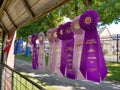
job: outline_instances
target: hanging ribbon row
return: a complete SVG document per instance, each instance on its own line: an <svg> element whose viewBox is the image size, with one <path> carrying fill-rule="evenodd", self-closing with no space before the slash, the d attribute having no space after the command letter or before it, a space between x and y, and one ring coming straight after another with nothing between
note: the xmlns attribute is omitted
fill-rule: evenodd
<svg viewBox="0 0 120 90"><path fill-rule="evenodd" d="M96 11L92 10L87 10L80 16L75 17L72 22L68 22L59 26L58 28L54 28L49 30L48 29L47 36L49 43L49 48L50 48L49 52L48 69L51 73L55 73L60 76L64 76L73 79L84 79L91 80L97 82L99 82L105 78L107 74L107 70L101 46L100 41L97 30L97 26L99 19L98 13ZM36 50L36 46L35 42L36 36L34 35L32 35L32 39L33 53L32 51L33 57L33 68L35 69L39 67L41 70L45 70L45 63L44 44L44 38L43 40L44 34L42 33L41 32L38 36L39 41L40 45L39 52L39 61L37 57L38 54ZM38 64L39 62L39 66Z"/></svg>
<svg viewBox="0 0 120 90"><path fill-rule="evenodd" d="M72 22L68 22L59 26L57 29L57 37L61 40L61 44L60 65L60 70L63 76L73 79L84 79L91 80L97 82L99 82L105 78L107 74L107 70L101 46L100 41L97 30L97 26L99 19L98 13L96 11L92 10L88 10L82 14L80 18L80 16L75 17ZM55 54L54 53L54 45L52 45L54 40L53 41L52 30L49 30L48 32L49 34L47 35L50 42L50 57L49 55L50 60L49 64L52 66L55 66L53 65L56 61L57 63L57 58L54 62L51 60ZM51 68L50 68L51 70L53 69ZM52 38L49 38L50 37Z"/></svg>

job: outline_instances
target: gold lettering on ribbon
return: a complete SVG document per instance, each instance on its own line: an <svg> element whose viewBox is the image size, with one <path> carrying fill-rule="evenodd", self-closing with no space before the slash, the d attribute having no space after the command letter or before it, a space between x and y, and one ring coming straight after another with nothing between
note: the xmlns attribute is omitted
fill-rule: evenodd
<svg viewBox="0 0 120 90"><path fill-rule="evenodd" d="M66 60L69 62L72 62L72 60L70 59Z"/></svg>
<svg viewBox="0 0 120 90"><path fill-rule="evenodd" d="M76 46L80 46L84 44L81 42L76 42Z"/></svg>
<svg viewBox="0 0 120 90"><path fill-rule="evenodd" d="M56 49L55 52L60 52L60 49Z"/></svg>
<svg viewBox="0 0 120 90"><path fill-rule="evenodd" d="M35 52L33 52L33 55L35 55Z"/></svg>
<svg viewBox="0 0 120 90"><path fill-rule="evenodd" d="M88 59L96 59L96 57L88 57Z"/></svg>
<svg viewBox="0 0 120 90"><path fill-rule="evenodd" d="M73 47L67 47L67 50L72 51L73 49Z"/></svg>
<svg viewBox="0 0 120 90"><path fill-rule="evenodd" d="M88 52L95 52L97 51L93 49L89 49Z"/></svg>
<svg viewBox="0 0 120 90"><path fill-rule="evenodd" d="M89 39L91 40L87 40L86 43L87 44L92 44L97 43L95 39Z"/></svg>
<svg viewBox="0 0 120 90"><path fill-rule="evenodd" d="M72 71L72 69L70 68L67 70Z"/></svg>
<svg viewBox="0 0 120 90"><path fill-rule="evenodd" d="M90 68L89 70L93 72L96 71L96 68Z"/></svg>
<svg viewBox="0 0 120 90"><path fill-rule="evenodd" d="M36 48L34 48L33 51L36 51Z"/></svg>
<svg viewBox="0 0 120 90"><path fill-rule="evenodd" d="M69 67L70 66L73 64L69 63Z"/></svg>
<svg viewBox="0 0 120 90"><path fill-rule="evenodd" d="M90 61L90 63L94 63L94 61Z"/></svg>
<svg viewBox="0 0 120 90"><path fill-rule="evenodd" d="M81 50L78 52L76 53L81 54Z"/></svg>
<svg viewBox="0 0 120 90"><path fill-rule="evenodd" d="M36 57L35 58L33 54L33 59L37 58Z"/></svg>
<svg viewBox="0 0 120 90"><path fill-rule="evenodd" d="M70 57L68 56L73 56L69 53L67 56Z"/></svg>

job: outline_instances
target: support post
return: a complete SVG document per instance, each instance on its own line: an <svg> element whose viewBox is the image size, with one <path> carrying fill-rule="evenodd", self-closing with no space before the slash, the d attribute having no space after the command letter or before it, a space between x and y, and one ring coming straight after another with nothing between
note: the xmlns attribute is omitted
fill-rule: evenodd
<svg viewBox="0 0 120 90"><path fill-rule="evenodd" d="M117 33L117 64L119 60L119 53L118 55L119 50L119 46L118 48L119 44L118 46L119 38Z"/></svg>

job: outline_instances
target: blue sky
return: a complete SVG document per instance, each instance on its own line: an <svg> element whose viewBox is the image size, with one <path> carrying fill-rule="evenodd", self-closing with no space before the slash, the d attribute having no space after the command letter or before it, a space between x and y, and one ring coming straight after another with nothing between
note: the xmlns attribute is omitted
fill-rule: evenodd
<svg viewBox="0 0 120 90"><path fill-rule="evenodd" d="M114 24L107 25L108 28L111 34L120 34L120 23L116 24L112 23Z"/></svg>

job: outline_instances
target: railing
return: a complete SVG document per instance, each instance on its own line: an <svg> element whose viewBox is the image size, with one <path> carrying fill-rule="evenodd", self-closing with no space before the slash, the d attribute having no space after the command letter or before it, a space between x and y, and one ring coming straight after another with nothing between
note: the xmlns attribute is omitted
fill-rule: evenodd
<svg viewBox="0 0 120 90"><path fill-rule="evenodd" d="M101 38L100 37L102 47L103 49L104 56L106 61L118 62L116 63L120 62L120 36L119 38L117 33L116 37L105 37L105 36Z"/></svg>
<svg viewBox="0 0 120 90"><path fill-rule="evenodd" d="M7 65L3 63L2 62L2 67L4 67L3 74L2 76L4 76L4 78L2 78L2 89L5 90L46 90L44 87L36 83L30 79L21 74Z"/></svg>

